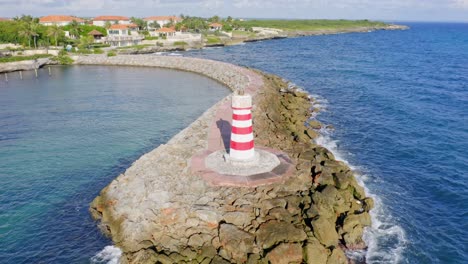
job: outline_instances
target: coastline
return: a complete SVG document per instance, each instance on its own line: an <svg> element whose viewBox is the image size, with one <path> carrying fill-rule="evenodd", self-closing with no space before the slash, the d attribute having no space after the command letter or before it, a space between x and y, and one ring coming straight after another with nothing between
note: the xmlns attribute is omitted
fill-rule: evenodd
<svg viewBox="0 0 468 264"><path fill-rule="evenodd" d="M318 135L317 131L322 125L314 120L310 120L312 102L308 94L290 87L280 78L225 63L201 59L158 56L127 55L114 57L98 56L78 57L76 64L146 66L167 68L195 72L217 80L233 90L244 88L254 95L254 119L256 123L256 144L281 150L287 153L296 166L294 176L280 184L265 185L254 188L221 187L211 186L190 171L190 157L206 147L208 129L220 104L229 100L228 96L209 109L197 120L165 144L142 156L124 173L107 186L93 202L90 210L94 218L101 221L101 229L110 234L115 244L123 250L122 263L153 263L157 261L164 263L185 262L206 263L271 262L294 259L311 263L311 256L320 263L346 263L345 251L366 248L362 238L363 227L370 225L369 211L373 205L373 200L365 196L364 189L357 182L350 168L343 163L336 161L329 150L312 142Z"/></svg>
<svg viewBox="0 0 468 264"><path fill-rule="evenodd" d="M193 49L201 49L211 47L221 47L235 45L240 45L244 43L289 38L302 37L306 36L327 35L351 33L366 33L381 30L408 30L410 27L403 25L395 25L391 24L386 26L360 27L344 29L326 30L298 31L285 31L280 34L269 35L241 38L231 38L231 40L224 43L217 43L213 44L203 43L204 44L196 43L192 45L180 46L169 46L163 47L153 46L140 49L136 48L122 49L121 50L115 49L119 54L127 55L148 54L159 52L178 52ZM58 63L52 59L39 59L36 61L32 60L6 63L0 63L0 73L5 73L17 71L38 69L46 65L54 65ZM80 57L80 55L70 54L73 57Z"/></svg>

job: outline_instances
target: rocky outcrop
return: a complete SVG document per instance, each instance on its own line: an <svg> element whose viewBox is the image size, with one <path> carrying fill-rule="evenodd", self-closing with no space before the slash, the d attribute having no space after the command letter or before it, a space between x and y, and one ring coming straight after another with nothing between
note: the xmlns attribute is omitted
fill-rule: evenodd
<svg viewBox="0 0 468 264"><path fill-rule="evenodd" d="M13 62L4 63L0 63L0 73L27 70L31 70L38 69L43 66L46 65L52 64L56 64L57 63L53 60L48 58L39 58L41 59L23 61Z"/></svg>
<svg viewBox="0 0 468 264"><path fill-rule="evenodd" d="M208 127L213 121L217 105L211 108L191 125L182 131L167 143L144 155L125 172L110 183L92 203L90 210L94 218L99 219L102 230L110 235L115 244L123 250L122 263L343 263L348 262L343 250L363 248L362 233L364 227L370 225L368 211L372 206L372 200L366 197L349 167L334 158L330 151L312 142L317 133L308 123L311 113L312 101L306 93L288 88L288 84L278 77L262 74L263 81L254 98L254 115L256 144L278 149L288 154L296 166L295 175L280 183L249 188L209 186L200 176L191 173L189 161L192 156L206 147ZM232 88L251 86L251 81L258 73L228 64L197 59L183 58L117 56L109 60L105 58L82 58L77 62L97 64L136 64L174 68L200 72L220 81Z"/></svg>

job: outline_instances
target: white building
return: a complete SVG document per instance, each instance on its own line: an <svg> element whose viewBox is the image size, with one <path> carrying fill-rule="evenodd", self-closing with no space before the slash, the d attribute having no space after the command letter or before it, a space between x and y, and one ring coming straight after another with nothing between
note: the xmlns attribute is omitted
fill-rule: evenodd
<svg viewBox="0 0 468 264"><path fill-rule="evenodd" d="M75 21L79 23L80 24L84 24L85 20L76 17L63 15L50 15L48 16L44 16L39 19L39 23L46 26L58 25L59 26L65 26L69 24L73 21Z"/></svg>
<svg viewBox="0 0 468 264"><path fill-rule="evenodd" d="M98 16L93 19L93 25L104 27L106 24L108 22L112 24L123 24L123 25L127 24L131 24L130 18L123 16Z"/></svg>
<svg viewBox="0 0 468 264"><path fill-rule="evenodd" d="M108 36L101 39L103 42L110 45L114 47L120 47L137 45L141 44L141 43L144 38L143 36L139 35L137 30L138 26L134 24L114 24L107 30Z"/></svg>
<svg viewBox="0 0 468 264"><path fill-rule="evenodd" d="M182 19L176 16L152 16L150 17L144 18L143 20L147 22L150 29L152 29L156 28L151 25L154 23L160 24L159 25L159 27L162 28L166 25L172 22L175 24L182 21Z"/></svg>

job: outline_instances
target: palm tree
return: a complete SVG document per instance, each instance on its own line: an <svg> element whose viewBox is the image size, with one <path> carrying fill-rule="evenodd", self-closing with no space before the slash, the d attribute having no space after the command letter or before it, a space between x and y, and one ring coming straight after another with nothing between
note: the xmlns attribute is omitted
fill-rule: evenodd
<svg viewBox="0 0 468 264"><path fill-rule="evenodd" d="M58 46L58 37L62 35L63 33L63 31L59 26L55 25L50 27L49 27L47 31L49 37L53 37L55 41L55 46Z"/></svg>
<svg viewBox="0 0 468 264"><path fill-rule="evenodd" d="M69 24L70 26L70 35L71 35L75 38L76 38L81 34L82 30L79 24L76 20L74 20Z"/></svg>
<svg viewBox="0 0 468 264"><path fill-rule="evenodd" d="M22 29L18 32L19 36L24 37L28 39L28 46L31 47L31 37L35 38L34 39L34 44L37 49L36 39L38 35L39 36L37 32L38 24L31 21L29 22L22 22L22 23L20 27Z"/></svg>
<svg viewBox="0 0 468 264"><path fill-rule="evenodd" d="M112 25L110 21L106 21L104 27L107 29L109 29Z"/></svg>

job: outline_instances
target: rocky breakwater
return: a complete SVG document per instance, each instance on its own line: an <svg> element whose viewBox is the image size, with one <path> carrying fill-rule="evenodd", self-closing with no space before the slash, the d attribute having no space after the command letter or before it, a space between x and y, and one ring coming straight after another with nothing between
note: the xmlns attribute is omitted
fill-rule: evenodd
<svg viewBox="0 0 468 264"><path fill-rule="evenodd" d="M51 59L47 58L38 58L40 59L32 60L20 61L16 62L0 63L0 73L27 70L31 70L38 69L45 65L56 64L57 64L57 62Z"/></svg>
<svg viewBox="0 0 468 264"><path fill-rule="evenodd" d="M90 210L94 218L100 220L100 228L111 236L115 244L123 250L121 263L347 263L346 250L366 248L362 238L363 227L370 225L369 211L372 207L372 200L366 197L363 189L356 181L350 168L334 158L332 153L325 148L312 143L321 124L310 120L311 112L315 111L307 94L290 88L284 81L277 77L263 74L220 62L187 58L117 56L113 58L79 58L78 63L160 66L189 70L205 74L225 84L232 89L248 87L255 91L253 112L254 116L256 144L278 149L288 154L295 164L295 175L282 182L250 188L211 186L200 177L190 172L190 158L207 147L208 130L216 114L217 109L228 97L208 110L199 118L167 143L144 155L122 174L109 184L92 203ZM261 82L252 83L254 78L260 78Z"/></svg>

